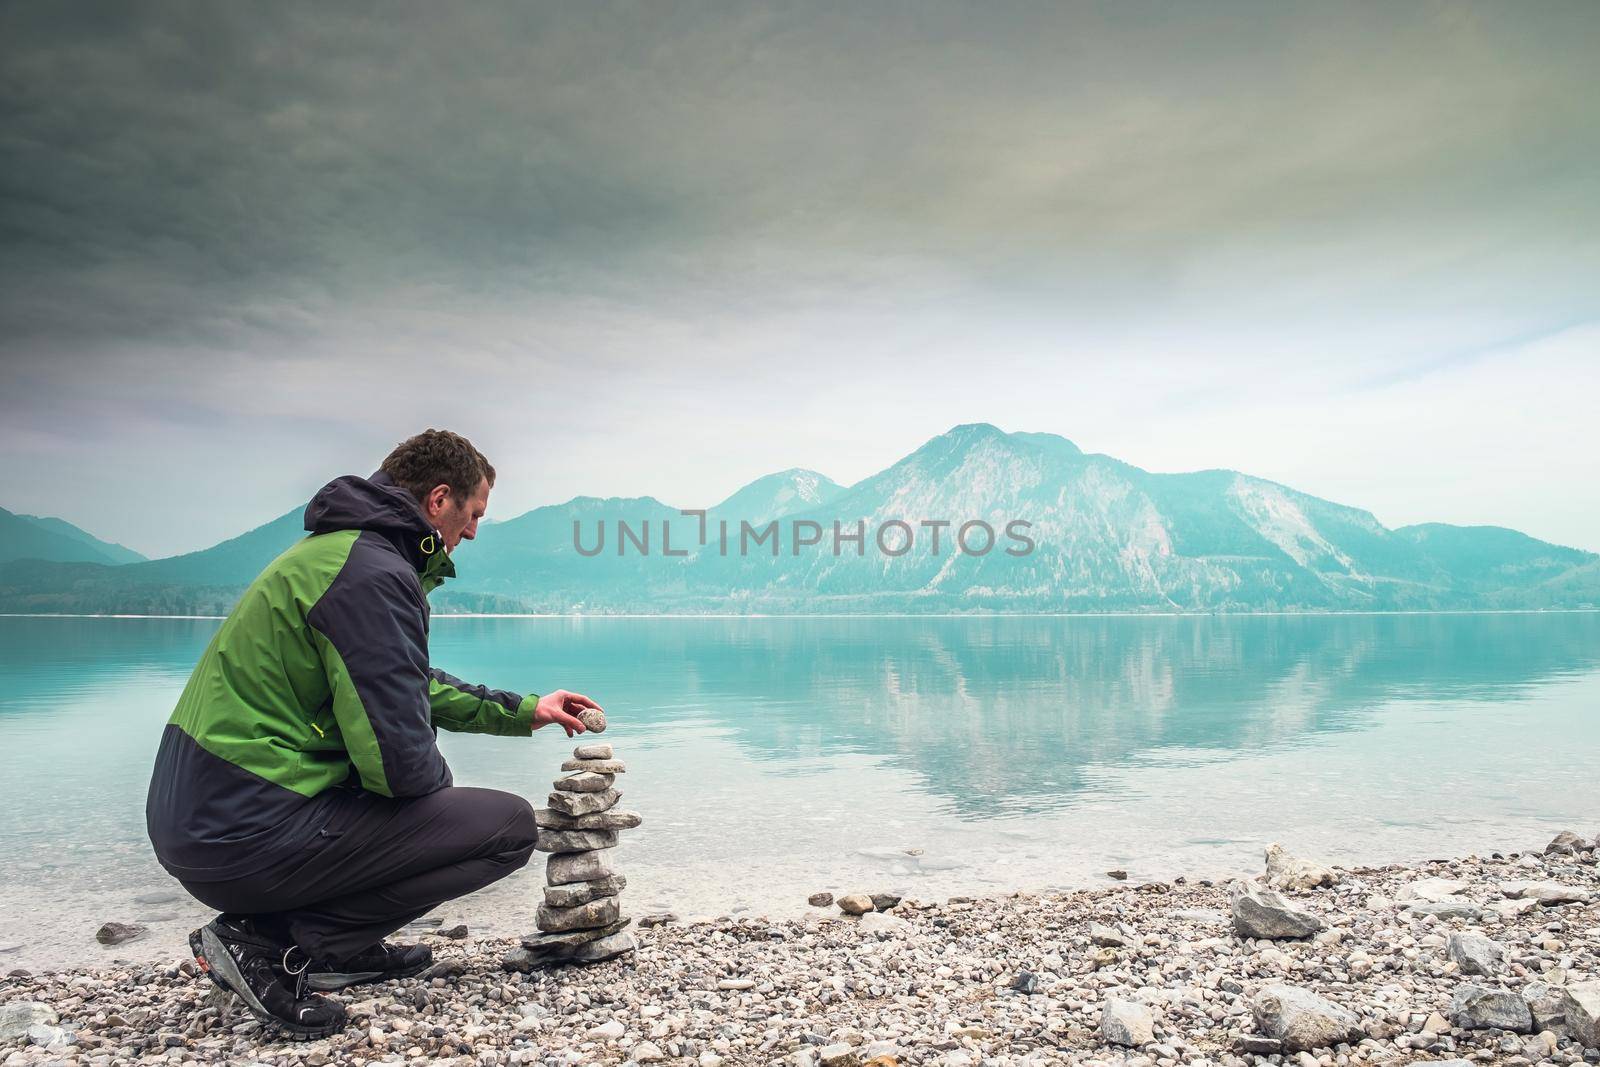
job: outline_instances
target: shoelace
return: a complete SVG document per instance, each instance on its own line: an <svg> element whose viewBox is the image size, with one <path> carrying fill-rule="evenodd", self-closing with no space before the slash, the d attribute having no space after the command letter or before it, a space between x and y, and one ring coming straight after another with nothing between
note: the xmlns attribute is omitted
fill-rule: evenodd
<svg viewBox="0 0 1600 1067"><path fill-rule="evenodd" d="M284 951L281 963L281 967L284 972L295 980L294 1000L298 1001L304 999L308 979L307 974L311 961L308 955L296 945L291 945ZM297 970L290 965L290 955L298 950L305 959Z"/></svg>

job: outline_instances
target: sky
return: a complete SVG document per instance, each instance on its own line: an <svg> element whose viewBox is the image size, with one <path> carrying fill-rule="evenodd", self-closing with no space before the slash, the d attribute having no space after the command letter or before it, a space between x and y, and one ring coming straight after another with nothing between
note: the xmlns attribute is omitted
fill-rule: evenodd
<svg viewBox="0 0 1600 1067"><path fill-rule="evenodd" d="M371 472L396 441L428 425L465 432L498 467L491 518L583 495L652 495L677 506L707 506L764 474L798 465L850 485L961 422L1052 433L1154 471L1235 468L1371 511L1384 523L1489 523L1600 552L1600 110L1592 104L1600 9L1595 3L919 3L9 4L0 9L0 507L61 517L154 556L201 548L288 511L334 475Z"/></svg>

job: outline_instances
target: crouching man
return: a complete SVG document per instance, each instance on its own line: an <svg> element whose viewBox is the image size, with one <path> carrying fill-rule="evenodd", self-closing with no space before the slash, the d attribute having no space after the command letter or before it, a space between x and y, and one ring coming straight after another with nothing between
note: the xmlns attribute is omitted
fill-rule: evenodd
<svg viewBox="0 0 1600 1067"><path fill-rule="evenodd" d="M147 828L160 863L198 900L223 913L189 937L198 964L214 981L239 996L257 1017L294 1037L321 1037L344 1026L344 1006L312 992L417 974L432 962L428 947L386 944L385 937L441 903L480 889L526 865L537 834L530 804L516 794L456 785L436 743L436 729L523 736L548 723L581 734L577 713L598 706L581 694L558 690L542 697L468 684L429 665L427 593L455 573L450 552L474 536L494 480L494 468L464 437L432 429L400 444L370 478L340 476L318 492L304 511L307 536L276 558L249 586L200 659L164 731L148 794Z"/></svg>

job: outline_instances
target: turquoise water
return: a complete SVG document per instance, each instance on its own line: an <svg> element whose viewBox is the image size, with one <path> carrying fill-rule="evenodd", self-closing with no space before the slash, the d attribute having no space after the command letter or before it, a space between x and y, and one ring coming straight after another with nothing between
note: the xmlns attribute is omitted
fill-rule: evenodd
<svg viewBox="0 0 1600 1067"><path fill-rule="evenodd" d="M817 889L892 888L926 896L1096 882L1113 866L1140 878L1256 871L1262 846L1275 839L1330 862L1385 861L1540 845L1558 829L1600 830L1595 754L1600 748L1600 614L1180 618L571 618L435 620L433 662L467 679L523 690L577 689L606 706L618 755L629 762L624 802L646 817L618 851L635 911L667 907L686 917L745 909L790 915ZM199 908L183 899L155 900L174 887L148 854L142 810L148 771L165 717L216 624L215 620L0 618L0 738L7 764L0 791L7 818L0 832L0 967L105 958L91 933L105 919L146 920L154 935L115 951L124 957L175 955ZM512 789L540 802L570 744L552 727L528 739L441 736L458 782ZM441 911L482 931L511 935L529 927L541 872L533 870Z"/></svg>

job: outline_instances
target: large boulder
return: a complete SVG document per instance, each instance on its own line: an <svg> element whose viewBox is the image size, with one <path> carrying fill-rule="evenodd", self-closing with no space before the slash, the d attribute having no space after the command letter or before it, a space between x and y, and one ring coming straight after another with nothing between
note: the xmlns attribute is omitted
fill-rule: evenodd
<svg viewBox="0 0 1600 1067"><path fill-rule="evenodd" d="M1279 844L1274 843L1268 846L1265 853L1267 885L1277 889L1302 890L1333 886L1340 880L1338 874L1328 867L1296 857L1289 853Z"/></svg>
<svg viewBox="0 0 1600 1067"><path fill-rule="evenodd" d="M1565 988L1541 982L1531 982L1522 989L1523 999L1528 1003L1536 1032L1552 1029L1565 1024Z"/></svg>
<svg viewBox="0 0 1600 1067"><path fill-rule="evenodd" d="M39 1002L25 1001L13 1001L0 1006L0 1043L19 1042L26 1038L30 1028L37 1026L54 1026L59 1020L57 1012L48 1005Z"/></svg>
<svg viewBox="0 0 1600 1067"><path fill-rule="evenodd" d="M1576 833L1571 831L1563 830L1543 849L1545 854L1557 854L1572 855L1590 848L1590 844Z"/></svg>
<svg viewBox="0 0 1600 1067"><path fill-rule="evenodd" d="M1154 1041L1154 1015L1147 1005L1121 998L1110 998L1105 1003L1102 1014L1101 1037L1109 1043L1126 1047L1139 1047Z"/></svg>
<svg viewBox="0 0 1600 1067"><path fill-rule="evenodd" d="M1251 882L1235 882L1230 890L1232 918L1235 931L1241 937L1279 940L1306 938L1320 932L1325 926L1324 922L1314 914L1295 907L1280 894Z"/></svg>
<svg viewBox="0 0 1600 1067"><path fill-rule="evenodd" d="M1449 937L1447 948L1448 955L1458 966L1461 973L1467 975L1494 976L1504 969L1507 953L1503 946L1480 933L1465 931L1452 933Z"/></svg>
<svg viewBox="0 0 1600 1067"><path fill-rule="evenodd" d="M1570 1037L1589 1048L1600 1048L1600 981L1587 981L1572 984L1566 987L1562 1003L1562 1011Z"/></svg>
<svg viewBox="0 0 1600 1067"><path fill-rule="evenodd" d="M1533 1021L1528 1004L1519 994L1500 989L1491 989L1476 985L1467 984L1457 987L1452 998L1450 1017L1452 1024L1463 1029L1501 1029L1521 1033L1532 1033Z"/></svg>
<svg viewBox="0 0 1600 1067"><path fill-rule="evenodd" d="M1252 1013L1258 1032L1281 1042L1283 1048L1290 1052L1309 1051L1348 1042L1357 1042L1366 1036L1359 1019L1355 1014L1305 989L1281 984L1266 987L1258 993L1252 1002Z"/></svg>

